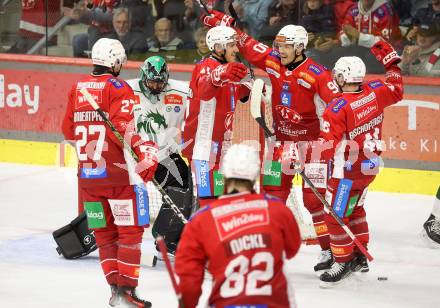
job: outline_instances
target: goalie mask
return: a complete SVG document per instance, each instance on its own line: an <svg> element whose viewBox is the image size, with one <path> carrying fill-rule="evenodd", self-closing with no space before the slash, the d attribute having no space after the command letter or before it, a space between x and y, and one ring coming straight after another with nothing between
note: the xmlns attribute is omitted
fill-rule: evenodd
<svg viewBox="0 0 440 308"><path fill-rule="evenodd" d="M141 88L144 93L144 90L148 90L151 94L156 95L162 92L168 83L169 73L167 65L165 59L160 56L153 56L146 59L140 69Z"/></svg>

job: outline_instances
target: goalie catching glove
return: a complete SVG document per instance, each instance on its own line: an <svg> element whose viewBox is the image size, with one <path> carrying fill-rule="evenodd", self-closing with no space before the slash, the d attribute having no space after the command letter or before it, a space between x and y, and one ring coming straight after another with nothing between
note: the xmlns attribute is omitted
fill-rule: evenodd
<svg viewBox="0 0 440 308"><path fill-rule="evenodd" d="M394 49L391 44L381 39L371 47L371 53L375 56L378 61L382 63L385 68L386 69L387 69L394 65L399 63L401 60L400 56L397 53Z"/></svg>

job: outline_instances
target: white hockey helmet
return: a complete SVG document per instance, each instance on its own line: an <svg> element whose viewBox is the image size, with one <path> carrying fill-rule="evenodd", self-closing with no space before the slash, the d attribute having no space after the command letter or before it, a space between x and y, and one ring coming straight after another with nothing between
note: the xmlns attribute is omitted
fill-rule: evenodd
<svg viewBox="0 0 440 308"><path fill-rule="evenodd" d="M303 44L304 48L304 50L307 46L308 42L308 34L306 30L303 26L295 25L286 25L279 31L275 38L275 42L280 43L290 44L296 46Z"/></svg>
<svg viewBox="0 0 440 308"><path fill-rule="evenodd" d="M335 64L333 71L333 78L336 79L338 75L342 75L343 79L346 83L361 83L366 75L366 67L363 61L359 57L353 56L347 57L341 57Z"/></svg>
<svg viewBox="0 0 440 308"><path fill-rule="evenodd" d="M127 59L126 55L125 50L121 42L115 39L101 38L93 45L91 57L92 57L92 62L94 65L98 65L110 68L114 67L117 64L121 64L125 63Z"/></svg>
<svg viewBox="0 0 440 308"><path fill-rule="evenodd" d="M221 172L225 178L230 178L243 179L251 181L255 181L260 173L260 161L258 152L255 148L245 144L233 144L227 151L223 159L221 168Z"/></svg>
<svg viewBox="0 0 440 308"><path fill-rule="evenodd" d="M214 51L215 49L215 45L219 43L222 48L226 48L226 44L236 41L237 34L235 30L233 28L226 26L218 26L211 28L207 33L206 38L206 42L208 47L210 51Z"/></svg>

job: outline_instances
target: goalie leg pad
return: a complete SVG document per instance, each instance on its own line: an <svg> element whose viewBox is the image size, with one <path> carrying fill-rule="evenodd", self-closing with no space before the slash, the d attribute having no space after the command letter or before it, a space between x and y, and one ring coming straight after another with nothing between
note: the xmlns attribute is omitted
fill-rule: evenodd
<svg viewBox="0 0 440 308"><path fill-rule="evenodd" d="M67 259L76 259L87 255L97 249L94 233L88 228L86 212L84 212L67 225L53 232L54 239L58 246L56 249L59 254L64 256Z"/></svg>

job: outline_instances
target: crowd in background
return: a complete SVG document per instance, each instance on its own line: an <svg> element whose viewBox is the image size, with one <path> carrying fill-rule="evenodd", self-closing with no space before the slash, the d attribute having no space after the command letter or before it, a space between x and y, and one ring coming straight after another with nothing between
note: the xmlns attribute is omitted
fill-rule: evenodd
<svg viewBox="0 0 440 308"><path fill-rule="evenodd" d="M240 25L250 34L261 41L270 44L278 31L286 24L299 24L304 26L310 34L307 55L330 68L339 57L353 55L363 58L370 73L382 73L383 69L368 51L373 36L380 36L392 43L402 56L401 66L405 75L440 76L440 0L276 0L205 0L207 7L229 13L229 5L231 1L240 19ZM71 18L71 23L81 23L89 25L87 33L79 33L71 39L74 57L87 57L92 45L102 36L120 40L126 49L129 58L143 60L147 54L161 52L170 60L174 59L178 62L195 63L209 52L204 39L207 31L201 24L199 18L204 12L196 0L59 0L60 16L64 15ZM14 46L9 52L26 52L25 49ZM44 0L22 0L23 4L31 2L44 2ZM29 44L21 44L27 48Z"/></svg>

